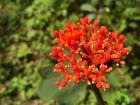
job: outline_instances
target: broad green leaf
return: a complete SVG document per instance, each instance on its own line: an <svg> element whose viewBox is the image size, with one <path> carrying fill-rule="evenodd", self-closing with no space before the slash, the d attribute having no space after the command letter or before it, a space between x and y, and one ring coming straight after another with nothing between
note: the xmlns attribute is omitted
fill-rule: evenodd
<svg viewBox="0 0 140 105"><path fill-rule="evenodd" d="M47 74L46 78L43 80L41 81L37 94L38 92L39 97L44 100L54 100L58 102L59 104L60 102L60 105L64 104L65 105L72 105L77 104L83 100L85 96L86 92L86 84L81 82L77 84L69 84L71 83L67 84L67 86L63 88L65 89L59 90L58 88L54 83L54 82L59 80L61 79L59 73L58 75L54 73L50 72L50 70L47 70L51 73L49 74Z"/></svg>

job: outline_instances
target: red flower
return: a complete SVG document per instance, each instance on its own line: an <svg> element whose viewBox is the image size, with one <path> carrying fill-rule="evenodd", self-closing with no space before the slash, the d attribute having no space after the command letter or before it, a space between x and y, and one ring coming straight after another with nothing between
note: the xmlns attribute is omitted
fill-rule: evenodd
<svg viewBox="0 0 140 105"><path fill-rule="evenodd" d="M67 83L68 82L78 83L80 81L84 81L96 84L96 87L105 89L110 88L110 84L106 83L105 84L104 78L105 80L105 74L111 72L112 70L112 63L110 63L110 61L117 64L125 64L125 62L121 60L122 56L126 56L128 52L128 48L124 48L123 41L125 37L122 35L119 36L118 32L109 32L107 28L105 26L101 26L98 31L98 24L97 20L94 21L93 26L89 23L89 19L86 17L80 19L80 23L79 21L78 24L72 23L66 23L66 29L62 31L54 31L54 36L56 37L56 41L58 44L57 46L53 46L50 55L58 59L58 62L55 67L54 72L59 72L62 74L63 80L61 81L57 81L56 84L61 88L63 88Z"/></svg>

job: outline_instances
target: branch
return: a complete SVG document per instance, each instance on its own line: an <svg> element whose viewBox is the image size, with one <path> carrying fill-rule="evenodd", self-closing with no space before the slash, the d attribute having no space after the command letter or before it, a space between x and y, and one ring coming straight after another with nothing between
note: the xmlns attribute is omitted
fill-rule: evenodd
<svg viewBox="0 0 140 105"><path fill-rule="evenodd" d="M90 87L93 92L94 92L96 97L99 104L100 105L106 105L104 100L103 99L103 98L99 89L95 87L97 86L95 84L91 84Z"/></svg>

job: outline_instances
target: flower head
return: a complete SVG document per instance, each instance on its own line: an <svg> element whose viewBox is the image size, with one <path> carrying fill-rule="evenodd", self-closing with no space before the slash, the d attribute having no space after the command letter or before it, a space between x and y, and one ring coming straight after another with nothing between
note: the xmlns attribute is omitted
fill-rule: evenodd
<svg viewBox="0 0 140 105"><path fill-rule="evenodd" d="M116 63L117 64L125 64L124 60L123 62L121 57L127 55L129 49L125 48L124 49L123 41L125 37L123 36L125 35L119 35L118 32L109 32L109 31L106 26L101 26L99 29L97 20L94 20L93 25L89 23L89 19L86 17L80 19L80 20L76 25L73 21L73 23L65 23L66 29L62 31L54 31L54 35L56 39L57 45L52 47L52 51L50 55L58 59L58 63L55 66L54 72L60 72L63 79L62 81L57 81L56 84L61 88L65 87L65 85L69 82L77 83L80 81L85 81L89 83L89 82L95 84L97 88L101 88L105 89L110 88L110 84L106 83L105 80L105 75L106 73L110 73L112 70L112 64Z"/></svg>

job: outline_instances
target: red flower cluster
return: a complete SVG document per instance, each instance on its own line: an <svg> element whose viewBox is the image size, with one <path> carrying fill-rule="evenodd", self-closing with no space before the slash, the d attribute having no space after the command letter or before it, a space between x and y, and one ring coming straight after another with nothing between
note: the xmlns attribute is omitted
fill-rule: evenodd
<svg viewBox="0 0 140 105"><path fill-rule="evenodd" d="M58 63L55 66L54 72L59 72L62 74L63 80L61 81L57 81L56 84L61 88L62 88L69 82L77 83L80 81L86 81L89 83L97 84L96 85L97 88L104 88L102 89L110 88L110 84L106 83L105 82L105 73L108 73L112 71L112 65L113 63L120 64L125 64L125 62L121 60L122 56L127 55L128 49L124 48L123 41L125 37L123 36L125 35L119 35L118 32L109 32L107 28L105 26L101 26L98 30L98 23L96 19L93 23L93 25L89 23L89 19L86 17L83 18L82 17L78 23L79 24L71 23L67 23L65 24L66 28L64 31L54 31L54 36L56 37L56 41L58 44L58 46L53 46L50 55L58 59Z"/></svg>

